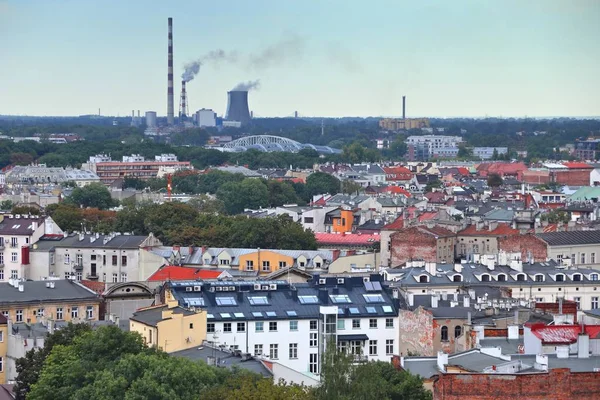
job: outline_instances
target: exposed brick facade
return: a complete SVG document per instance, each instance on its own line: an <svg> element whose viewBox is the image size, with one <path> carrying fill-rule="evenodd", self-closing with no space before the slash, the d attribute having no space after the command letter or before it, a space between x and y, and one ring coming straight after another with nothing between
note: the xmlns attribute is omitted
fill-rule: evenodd
<svg viewBox="0 0 600 400"><path fill-rule="evenodd" d="M543 262L547 260L548 251L546 243L534 235L528 234L525 235L517 235L502 237L498 239L498 249L507 252L520 252L524 263L528 262L528 252L530 252L534 262Z"/></svg>
<svg viewBox="0 0 600 400"><path fill-rule="evenodd" d="M590 179L591 169L570 169L563 171L555 171L553 174L552 180L557 183L565 185L580 186L586 186L590 184Z"/></svg>
<svg viewBox="0 0 600 400"><path fill-rule="evenodd" d="M409 227L396 232L391 235L391 266L401 265L407 261L414 259L421 259L427 262L453 262L456 239L455 234L442 228L434 228L434 230L423 227Z"/></svg>
<svg viewBox="0 0 600 400"><path fill-rule="evenodd" d="M516 375L504 374L440 374L434 384L434 400L487 400L510 399L547 400L591 400L600 398L600 373L594 372L572 372L568 369L554 369L547 373L523 374Z"/></svg>

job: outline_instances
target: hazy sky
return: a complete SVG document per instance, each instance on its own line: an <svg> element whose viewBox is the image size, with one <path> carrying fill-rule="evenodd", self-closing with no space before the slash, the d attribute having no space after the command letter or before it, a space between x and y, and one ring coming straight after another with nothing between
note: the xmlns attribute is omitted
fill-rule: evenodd
<svg viewBox="0 0 600 400"><path fill-rule="evenodd" d="M179 103L180 81L184 64L217 49L234 52L236 61L203 66L195 80L188 84L190 111L205 107L224 114L227 91L241 81L261 79L261 89L250 93L250 107L257 116L291 116L296 109L302 116L400 116L402 94L407 96L407 116L600 116L600 0L421 0L417 1L289 0L166 1L116 0L0 0L0 114L55 115L75 115L97 113L99 107L104 115L127 115L133 110L155 110L161 115L166 115L167 17L174 17L175 104Z"/></svg>

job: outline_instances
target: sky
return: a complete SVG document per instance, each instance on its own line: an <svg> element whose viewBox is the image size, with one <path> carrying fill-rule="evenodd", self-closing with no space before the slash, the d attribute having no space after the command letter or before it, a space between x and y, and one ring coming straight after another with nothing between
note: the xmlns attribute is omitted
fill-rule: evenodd
<svg viewBox="0 0 600 400"><path fill-rule="evenodd" d="M260 0L196 1L86 0L0 0L0 115L79 115L84 114L129 115L132 110L157 111L159 115L166 115L167 69L167 17L174 18L175 113L179 108L180 78L185 64L195 60L207 60L206 55L220 49L227 57L217 62L205 62L196 77L187 86L190 111L210 107L221 116L225 111L228 91L242 81L260 80L260 88L249 93L250 109L259 117L307 116L399 116L402 112L402 95L407 96L407 117L484 117L600 116L600 0L369 0Z"/></svg>

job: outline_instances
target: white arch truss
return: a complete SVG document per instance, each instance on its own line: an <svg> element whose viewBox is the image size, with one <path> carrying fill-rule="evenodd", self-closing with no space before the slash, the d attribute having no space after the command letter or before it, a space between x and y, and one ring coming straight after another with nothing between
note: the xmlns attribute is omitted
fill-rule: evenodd
<svg viewBox="0 0 600 400"><path fill-rule="evenodd" d="M269 145L271 144L292 146L298 149L302 149L303 146L300 143L290 139L276 136L268 135L254 135L240 138L227 143L222 147L227 148L231 148L246 147L256 145Z"/></svg>

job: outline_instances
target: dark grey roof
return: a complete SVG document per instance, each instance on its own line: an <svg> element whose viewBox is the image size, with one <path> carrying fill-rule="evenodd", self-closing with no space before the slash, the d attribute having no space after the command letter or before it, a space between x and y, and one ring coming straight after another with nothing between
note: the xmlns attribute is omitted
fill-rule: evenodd
<svg viewBox="0 0 600 400"><path fill-rule="evenodd" d="M79 234L72 234L57 241L55 238L46 239L42 238L32 246L32 251L47 251L53 248L99 248L138 249L149 236L135 235L116 235L112 237L108 235L101 235L87 234L83 234L81 240ZM105 239L110 239L105 244Z"/></svg>
<svg viewBox="0 0 600 400"><path fill-rule="evenodd" d="M0 384L0 400L13 400L15 397L13 393L13 391L14 385L10 384Z"/></svg>
<svg viewBox="0 0 600 400"><path fill-rule="evenodd" d="M163 321L162 312L168 308L165 304L164 306L152 307L134 312L133 316L130 317L130 320L137 321L149 326L157 326L158 322ZM178 306L174 308L173 307L172 312L178 314L182 314L185 316L194 315L195 313Z"/></svg>
<svg viewBox="0 0 600 400"><path fill-rule="evenodd" d="M487 355L476 349L454 354L448 356L448 365L457 365L474 372L481 372L488 366L506 362L506 361L500 358ZM404 360L404 368L413 374L419 375L426 379L438 374L439 370L437 364L437 357L406 357Z"/></svg>
<svg viewBox="0 0 600 400"><path fill-rule="evenodd" d="M96 300L100 301L99 295L82 285L76 282L68 280L54 280L52 281L26 281L18 283L24 287L24 291L20 292L17 288L13 287L7 282L0 282L0 304L39 302L68 301L85 299L89 301ZM49 288L45 286L50 282L54 283L54 288Z"/></svg>
<svg viewBox="0 0 600 400"><path fill-rule="evenodd" d="M175 299L184 307L196 307L207 309L208 321L265 320L313 319L319 316L320 306L328 306L337 305L341 311L340 316L361 318L393 317L398 315L399 307L406 308L403 299L393 299L389 288L381 283L382 275L371 275L372 282L364 282L361 276L323 278L314 274L312 282L291 284L286 281L203 281L180 281L167 283ZM365 295L381 295L381 301L369 302ZM335 295L348 298L349 302L334 302ZM258 297L266 299L266 303L254 301ZM310 295L316 302L306 302Z"/></svg>
<svg viewBox="0 0 600 400"><path fill-rule="evenodd" d="M217 365L221 367L231 368L236 367L260 374L266 377L272 377L271 371L267 369L262 362L254 358L252 358L245 360L231 352L223 351L207 346L201 346L170 353L171 356L183 357L195 361L201 360L208 364L209 357L216 357Z"/></svg>
<svg viewBox="0 0 600 400"><path fill-rule="evenodd" d="M0 224L0 235L31 235L39 226L44 224L45 218L34 217L36 218L5 218ZM34 223L36 224L34 228Z"/></svg>
<svg viewBox="0 0 600 400"><path fill-rule="evenodd" d="M593 231L578 231L558 232L542 233L535 235L547 243L552 246L573 245L579 245L600 244L600 230L595 230Z"/></svg>
<svg viewBox="0 0 600 400"><path fill-rule="evenodd" d="M506 337L495 337L491 338L480 339L480 343L481 347L500 347L503 354L510 355L519 353L518 345L523 345L524 341L522 336L518 339L509 339Z"/></svg>

